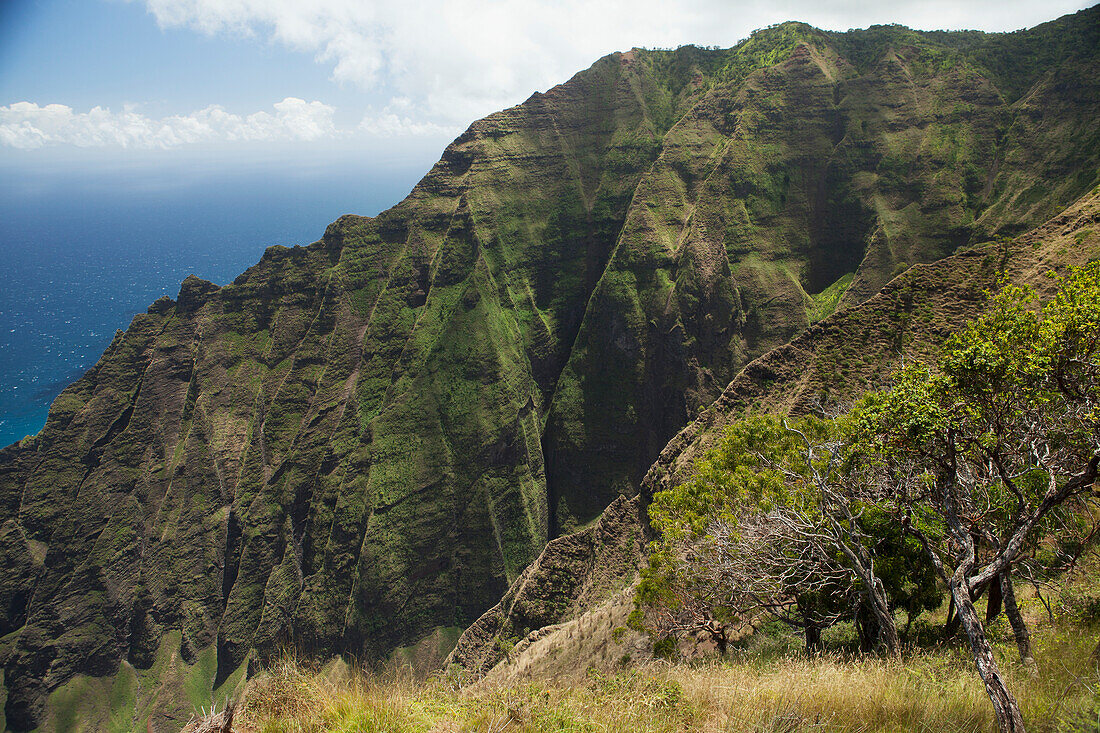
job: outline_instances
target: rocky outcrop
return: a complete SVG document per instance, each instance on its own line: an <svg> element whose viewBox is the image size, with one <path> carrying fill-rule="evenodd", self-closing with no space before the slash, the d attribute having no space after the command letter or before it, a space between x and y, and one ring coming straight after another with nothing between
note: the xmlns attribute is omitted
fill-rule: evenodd
<svg viewBox="0 0 1100 733"><path fill-rule="evenodd" d="M644 559L647 534L642 504L637 496L629 499L619 496L592 526L550 541L538 557L512 585L499 603L487 611L463 633L444 666L455 665L479 678L515 650L520 651L562 623L572 620L618 595L632 583Z"/></svg>
<svg viewBox="0 0 1100 733"><path fill-rule="evenodd" d="M746 364L804 332L814 339L833 326L808 327L835 308L865 302L901 269L940 258L963 244L1029 228L1095 185L1098 156L1097 9L1011 36L919 33L891 26L835 35L792 22L762 31L730 50L642 51L609 55L561 86L471 125L402 203L374 218L343 216L309 247L271 247L257 265L223 288L188 277L175 301L161 299L118 334L97 365L56 399L42 433L0 452L0 647L7 728L20 731L52 723L72 700L123 700L135 726L160 725L165 708L182 715L193 698L172 696L166 678L193 693L232 685L250 663L283 647L377 659L445 628L465 627L498 602L550 540L588 524L619 496L631 496L669 439L709 406ZM507 611L516 631L566 612L583 583L562 594L525 591ZM73 695L73 686L114 679L111 695ZM577 556L615 542L589 538L575 548Z"/></svg>

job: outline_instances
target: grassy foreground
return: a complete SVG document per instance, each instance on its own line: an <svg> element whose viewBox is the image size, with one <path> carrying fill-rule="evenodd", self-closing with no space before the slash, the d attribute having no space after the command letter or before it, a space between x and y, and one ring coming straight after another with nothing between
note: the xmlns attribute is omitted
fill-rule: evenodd
<svg viewBox="0 0 1100 733"><path fill-rule="evenodd" d="M339 665L316 671L287 659L252 683L234 728L258 731L485 731L489 732L608 731L993 731L991 706L964 648L954 647L909 654L900 659L818 657L745 651L722 663L697 664L652 662L607 676L593 671L576 683L532 684L498 688L477 685L459 690L444 677L423 682L383 678L352 672ZM1048 627L1035 633L1035 649L1040 671L1034 678L1012 662L1012 647L1003 643L997 646L1002 667L1019 699L1029 731L1100 730L1100 669L1091 654L1096 638L1076 628Z"/></svg>

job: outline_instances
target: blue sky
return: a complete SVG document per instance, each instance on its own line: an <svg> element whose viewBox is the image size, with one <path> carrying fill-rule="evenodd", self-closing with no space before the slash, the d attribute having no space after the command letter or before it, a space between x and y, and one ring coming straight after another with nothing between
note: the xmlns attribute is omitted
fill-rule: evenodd
<svg viewBox="0 0 1100 733"><path fill-rule="evenodd" d="M258 109L287 96L305 96L322 89L329 95L343 91L328 82L328 70L314 63L310 54L291 51L275 43L226 35L210 36L182 28L158 28L155 19L142 4L100 0L10 0L3 5L0 41L0 98L5 104L17 101L62 102L82 111L97 105L118 108L129 102L141 103L153 114L187 111L230 101L247 109Z"/></svg>
<svg viewBox="0 0 1100 733"><path fill-rule="evenodd" d="M309 0L6 0L0 4L0 169L36 171L38 178L80 169L143 167L172 170L299 163L316 167L352 159L368 165L430 165L447 141L475 119L564 80L606 53L635 46L672 47L685 43L730 46L761 25L797 18L832 30L893 21L920 28L975 28L994 31L1026 27L1089 6L1080 0L1020 1L899 0L895 2L767 0L733 3L726 0L476 0Z"/></svg>

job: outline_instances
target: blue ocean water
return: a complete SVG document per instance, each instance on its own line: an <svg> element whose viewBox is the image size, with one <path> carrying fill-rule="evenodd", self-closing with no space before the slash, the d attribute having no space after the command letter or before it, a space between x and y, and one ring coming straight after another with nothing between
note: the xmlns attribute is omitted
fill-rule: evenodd
<svg viewBox="0 0 1100 733"><path fill-rule="evenodd" d="M53 181L22 186L10 170L3 173L0 190L0 447L37 432L44 425L50 403L62 389L95 363L118 329L125 329L133 317L162 295L177 296L180 282L190 273L225 285L258 260L267 246L307 244L321 237L327 224L346 213L373 215L402 199L425 169L388 170L381 176L351 166L322 175L284 178L269 171L200 177L153 186L132 185L131 181L100 178L75 182Z"/></svg>

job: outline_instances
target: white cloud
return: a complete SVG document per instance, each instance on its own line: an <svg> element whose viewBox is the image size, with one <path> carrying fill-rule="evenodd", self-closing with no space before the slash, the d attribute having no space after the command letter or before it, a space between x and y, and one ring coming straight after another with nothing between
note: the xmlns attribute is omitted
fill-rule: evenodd
<svg viewBox="0 0 1100 733"><path fill-rule="evenodd" d="M636 46L673 47L687 43L731 46L752 30L784 20L803 20L822 27L840 30L878 23L898 22L920 28L967 27L989 30L1009 30L1030 25L1085 6L1083 0L1056 0L1042 4L1029 0L897 0L888 4L869 0L589 0L171 0L143 0L162 27L186 27L208 34L236 34L264 38L314 55L317 62L331 66L333 79L411 101L397 123L407 117L412 125L426 121L443 126L467 123L562 81L607 53ZM387 127L385 120L375 120L374 127Z"/></svg>
<svg viewBox="0 0 1100 733"><path fill-rule="evenodd" d="M120 112L97 106L86 112L76 112L70 107L59 104L40 105L26 101L0 107L0 144L15 148L30 149L53 145L71 145L80 147L165 148L200 142L232 142L288 140L311 141L339 135L333 121L334 108L320 102L288 97L273 105L274 113L261 111L245 116L230 113L221 107L213 105L188 115L175 115L156 119L143 115L132 107L126 107Z"/></svg>
<svg viewBox="0 0 1100 733"><path fill-rule="evenodd" d="M436 137L455 136L461 131L458 127L436 123L431 121L418 121L407 115L400 115L388 110L380 114L367 114L360 123L359 129L371 136L382 138L432 136Z"/></svg>
<svg viewBox="0 0 1100 733"><path fill-rule="evenodd" d="M680 19L694 17L693 13L669 10L664 0L614 0L602 4L585 0L535 0L521 4L508 0L481 0L458 2L451 0L380 0L368 3L361 0L146 0L146 4L162 27L186 27L208 34L237 34L264 38L314 55L317 62L331 66L333 80L387 93L390 97L411 100L408 118L443 125L464 124L562 81L608 52L642 43L672 45L689 36ZM656 37L646 29L655 24L662 30Z"/></svg>
<svg viewBox="0 0 1100 733"><path fill-rule="evenodd" d="M163 148L204 141L311 140L349 135L381 139L442 137L491 112L520 102L531 94L561 82L609 52L638 46L673 47L686 43L729 47L759 27L793 18L837 30L893 21L920 28L961 27L1002 30L1028 26L1084 6L1082 0L1054 0L1040 5L1032 0L897 0L887 3L859 0L491 0L131 0L143 2L162 27L184 27L203 33L254 37L308 53L331 70L333 80L371 91L365 106L377 105L381 112L369 111L355 130L337 130L332 106L288 97L269 111L240 116L215 105L190 114L153 119L130 107L117 112L101 107L78 113L63 105L21 102L0 108L0 145L31 149L55 144Z"/></svg>

